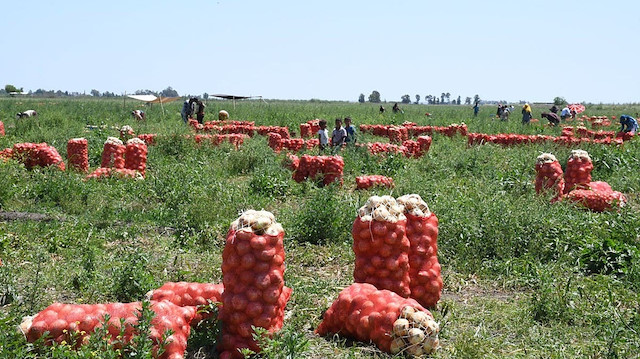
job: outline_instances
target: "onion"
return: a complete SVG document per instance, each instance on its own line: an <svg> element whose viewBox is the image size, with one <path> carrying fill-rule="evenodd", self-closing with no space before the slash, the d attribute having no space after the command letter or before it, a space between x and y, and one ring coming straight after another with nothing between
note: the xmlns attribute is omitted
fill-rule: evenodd
<svg viewBox="0 0 640 359"><path fill-rule="evenodd" d="M407 335L410 325L409 321L407 319L401 318L395 321L393 325L393 333L398 336L403 336Z"/></svg>
<svg viewBox="0 0 640 359"><path fill-rule="evenodd" d="M439 340L436 336L436 338L435 338L430 337L426 338L422 345L422 349L424 353L429 354L435 352L435 351L439 346Z"/></svg>
<svg viewBox="0 0 640 359"><path fill-rule="evenodd" d="M401 338L395 338L391 343L390 350L392 354L397 354L402 351L405 347L406 345L405 341Z"/></svg>
<svg viewBox="0 0 640 359"><path fill-rule="evenodd" d="M426 336L424 332L420 329L416 328L413 328L408 331L408 335L409 341L412 344L416 345L422 343Z"/></svg>
<svg viewBox="0 0 640 359"><path fill-rule="evenodd" d="M409 346L406 350L407 353L414 356L420 356L424 353L422 349L422 346L418 345L413 345L415 346Z"/></svg>
<svg viewBox="0 0 640 359"><path fill-rule="evenodd" d="M404 318L410 318L412 314L416 312L415 308L414 308L410 306L407 306L402 309L401 316Z"/></svg>
<svg viewBox="0 0 640 359"><path fill-rule="evenodd" d="M411 319L416 323L424 327L428 327L428 323L431 319L431 317L424 312L420 311L416 311L415 313L411 314Z"/></svg>

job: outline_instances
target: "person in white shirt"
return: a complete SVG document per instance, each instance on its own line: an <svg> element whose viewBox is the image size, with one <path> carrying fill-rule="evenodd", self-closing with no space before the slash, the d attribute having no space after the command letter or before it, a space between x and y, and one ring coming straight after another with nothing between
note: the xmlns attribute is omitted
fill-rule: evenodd
<svg viewBox="0 0 640 359"><path fill-rule="evenodd" d="M342 125L342 119L338 118L335 121L335 127L332 133L331 142L332 149L332 153L337 153L342 147L345 143L347 135L346 129Z"/></svg>
<svg viewBox="0 0 640 359"><path fill-rule="evenodd" d="M325 149L326 149L329 143L328 131L326 128L327 124L326 120L321 119L319 122L320 129L317 131L318 137L320 150L321 152Z"/></svg>
<svg viewBox="0 0 640 359"><path fill-rule="evenodd" d="M567 118L571 117L571 112L569 108L568 107L564 107L561 112L560 116L562 120L566 120Z"/></svg>

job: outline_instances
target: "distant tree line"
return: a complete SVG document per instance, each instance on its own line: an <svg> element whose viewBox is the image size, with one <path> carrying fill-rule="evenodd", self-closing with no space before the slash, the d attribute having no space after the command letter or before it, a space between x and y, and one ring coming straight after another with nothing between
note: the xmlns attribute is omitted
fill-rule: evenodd
<svg viewBox="0 0 640 359"><path fill-rule="evenodd" d="M447 104L462 105L462 99L460 95L455 99L451 100L451 94L448 92L443 92L439 97L435 95L425 95L424 99L427 104ZM368 97L369 102L374 103L381 103L381 97L379 92L374 90ZM403 104L411 104L411 95L406 94L400 97ZM359 96L358 101L360 103L365 103L365 96L362 92ZM421 99L420 95L416 93L414 104L419 104ZM466 105L470 105L472 101L472 97L466 97L464 102ZM476 94L473 99L474 103L480 101L480 97Z"/></svg>
<svg viewBox="0 0 640 359"><path fill-rule="evenodd" d="M30 90L26 94L36 97L66 97L87 96L86 93L64 91L60 90L48 90L40 88L34 91ZM132 94L141 95L149 94L164 97L176 97L180 96L176 90L170 86L159 92L146 89L144 90L137 90ZM116 94L113 92L107 91L101 92L93 88L88 95L94 97L103 97L107 98L116 97L121 97L123 94ZM13 93L19 93L23 92L23 88L19 88L8 83L4 88L0 88L0 95L5 95ZM204 99L208 98L208 94L204 93Z"/></svg>

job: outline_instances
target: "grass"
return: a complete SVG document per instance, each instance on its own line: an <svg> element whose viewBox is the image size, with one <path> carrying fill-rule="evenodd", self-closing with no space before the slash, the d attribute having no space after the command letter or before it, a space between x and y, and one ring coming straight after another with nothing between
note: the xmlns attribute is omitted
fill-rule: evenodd
<svg viewBox="0 0 640 359"><path fill-rule="evenodd" d="M548 199L536 195L533 186L535 157L542 152L553 152L564 164L571 149L548 144L504 148L492 144L467 148L465 138L434 135L430 152L422 159L372 157L360 149L345 149L344 185L321 188L310 182L297 184L280 164L283 155L272 153L262 135L247 141L238 152L229 146L199 146L182 136L189 133L179 117L180 103L147 108L148 123L138 124L128 117L132 104L114 100L0 99L0 112L8 134L0 139L0 149L25 141L50 143L66 158L66 140L81 136L89 139L90 166L97 167L104 139L117 134L110 126L132 125L137 133L157 133L165 136L150 149L146 181L83 181L83 175L46 169L28 171L15 162L0 163L0 210L46 214L50 221L0 221L0 338L0 358L38 358L69 357L71 352L28 345L14 330L23 315L32 314L57 301L84 303L140 300L145 293L167 281L221 282L222 241L230 224L243 209L266 209L274 212L286 231L287 268L285 282L294 289L283 332L265 344L267 357L275 358L289 352L293 357L388 358L371 344L352 342L339 337L321 338L313 334L324 312L342 288L352 283L353 261L350 231L356 209L372 195L419 193L440 219L439 254L445 286L442 300L434 314L443 325L439 358L640 358L640 212L637 192L640 188L640 146L637 139L620 147L585 144L594 161L593 179L610 182L611 186L629 195L629 204L619 212L591 213L565 203L549 204ZM472 132L546 134L559 135L560 129L537 126L522 127L516 116L506 123L489 119L495 108L483 107L478 118L473 118L471 107L406 105L404 114L378 113L375 104L312 102L239 102L235 111L224 101L209 101L206 121L219 109L229 109L232 119L255 121L258 125L282 125L297 133L299 124L315 118L353 117L355 124L412 122L435 125L466 122ZM355 191L355 177L362 174L392 175L397 186L392 190ZM193 358L215 357L210 335L197 331L188 353ZM617 115L638 112L639 106L587 106L587 115ZM10 114L32 108L40 114L37 120L16 121ZM359 135L359 141L385 141L370 135ZM87 125L107 125L106 129L86 130ZM534 108L534 118L546 108Z"/></svg>

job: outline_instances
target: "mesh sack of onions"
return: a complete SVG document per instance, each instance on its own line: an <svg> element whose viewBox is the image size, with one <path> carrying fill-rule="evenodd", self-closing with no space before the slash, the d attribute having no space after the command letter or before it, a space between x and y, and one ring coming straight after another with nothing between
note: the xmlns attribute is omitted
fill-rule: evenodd
<svg viewBox="0 0 640 359"><path fill-rule="evenodd" d="M179 306L193 306L196 310L195 316L191 322L192 327L197 326L201 321L212 317L215 313L203 311L207 305L214 303L221 303L222 299L222 295L224 288L223 284L184 282L167 282L159 288L151 291L146 294L146 298L151 301L168 301Z"/></svg>
<svg viewBox="0 0 640 359"><path fill-rule="evenodd" d="M145 142L147 146L151 146L156 144L156 142L157 134L141 134L137 136L137 137Z"/></svg>
<svg viewBox="0 0 640 359"><path fill-rule="evenodd" d="M63 160L61 156L58 152L55 147L47 145L46 143L41 143L36 146L35 155L37 157L35 160L36 164L41 167L55 166L62 170L65 170L65 165Z"/></svg>
<svg viewBox="0 0 640 359"><path fill-rule="evenodd" d="M117 138L113 137L108 137L104 144L103 151L101 157L101 167L108 168L125 168L125 162L124 155L125 157L126 148L121 140Z"/></svg>
<svg viewBox="0 0 640 359"><path fill-rule="evenodd" d="M405 156L409 158L417 158L422 157L423 153L420 148L420 146L418 142L414 140L407 140L403 141L402 146L405 147Z"/></svg>
<svg viewBox="0 0 640 359"><path fill-rule="evenodd" d="M68 164L70 169L74 169L81 172L88 172L89 168L88 149L88 141L84 138L75 138L69 140L67 144L67 150Z"/></svg>
<svg viewBox="0 0 640 359"><path fill-rule="evenodd" d="M432 138L429 136L419 136L417 139L422 155L426 154L429 150L432 142Z"/></svg>
<svg viewBox="0 0 640 359"><path fill-rule="evenodd" d="M437 254L438 218L428 207L419 195L415 194L401 196L397 199L398 203L404 206L404 213L407 219L406 234L410 242L409 261L409 269L411 297L415 299L422 305L429 308L435 307L440 298L443 285L441 274L441 267L438 261Z"/></svg>
<svg viewBox="0 0 640 359"><path fill-rule="evenodd" d="M287 153L283 159L282 161L282 165L283 167L292 171L296 171L298 167L300 162L300 158L297 156L293 154L289 153Z"/></svg>
<svg viewBox="0 0 640 359"><path fill-rule="evenodd" d="M602 212L606 210L621 208L626 204L626 198L621 192L610 190L576 189L569 192L564 198L566 200L577 203L587 209L597 212Z"/></svg>
<svg viewBox="0 0 640 359"><path fill-rule="evenodd" d="M232 224L227 235L222 257L222 268L224 289L219 317L223 323L222 337L218 347L220 358L243 358L238 349L248 348L255 352L261 351L253 337L254 332L252 326L264 328L270 333L280 330L283 324L285 307L291 294L291 289L284 286L285 256L283 241L284 231L281 225L276 222L272 212L247 210Z"/></svg>
<svg viewBox="0 0 640 359"><path fill-rule="evenodd" d="M5 136L5 129L4 124L1 120L0 122L0 136Z"/></svg>
<svg viewBox="0 0 640 359"><path fill-rule="evenodd" d="M323 162L321 165L321 171L324 175L323 180L323 185L328 185L337 182L342 186L343 180L344 159L340 156L320 156Z"/></svg>
<svg viewBox="0 0 640 359"><path fill-rule="evenodd" d="M28 170L34 167L38 164L37 149L38 145L34 143L17 143L13 145L13 158L18 161L22 163Z"/></svg>
<svg viewBox="0 0 640 359"><path fill-rule="evenodd" d="M363 283L355 283L341 291L336 299L324 314L322 321L316 330L317 334L323 336L334 334L364 342L372 342L382 351L393 354L405 353L416 356L434 353L439 347L438 333L440 329L432 314L413 299L404 298L389 290L378 290L374 285Z"/></svg>
<svg viewBox="0 0 640 359"><path fill-rule="evenodd" d="M146 172L147 152L148 154L147 146L144 141L138 138L133 138L127 141L125 157L125 168L128 169L137 171L144 177Z"/></svg>
<svg viewBox="0 0 640 359"><path fill-rule="evenodd" d="M367 201L358 211L358 215L352 226L353 248L355 255L354 280L358 283L369 283L380 289L388 289L404 297L409 297L410 291L409 257L410 242L406 235L406 218L404 214L404 207L396 202L392 196L372 196Z"/></svg>
<svg viewBox="0 0 640 359"><path fill-rule="evenodd" d="M311 131L311 125L307 123L303 123L299 125L300 131L300 137L303 138L312 137L313 135L313 133Z"/></svg>
<svg viewBox="0 0 640 359"><path fill-rule="evenodd" d="M135 132L132 127L128 125L125 125L120 128L119 132L120 134L120 138L123 142L135 137Z"/></svg>
<svg viewBox="0 0 640 359"><path fill-rule="evenodd" d="M562 168L555 156L549 153L544 153L537 157L535 168L536 172L535 187L536 193L540 194L548 190L550 190L557 195L551 201L556 201L562 197L565 185Z"/></svg>
<svg viewBox="0 0 640 359"><path fill-rule="evenodd" d="M65 342L77 347L86 342L95 329L102 326L105 315L109 315L108 328L108 338L117 348L130 341L133 335L137 334L134 327L138 322L138 317L142 307L140 302L132 303L115 303L90 305L82 304L70 304L54 303L33 317L25 317L20 327L29 342L33 342L48 334L44 342L50 346L53 342L60 343ZM190 322L195 314L195 307L179 307L167 301L151 303L151 310L156 314L151 322L150 337L154 344L154 357L162 359L183 359L190 330ZM163 354L158 356L158 346L162 341L162 337L169 331L173 332L167 338ZM117 338L122 329L124 333L123 338ZM75 337L77 342L71 343Z"/></svg>
<svg viewBox="0 0 640 359"><path fill-rule="evenodd" d="M267 134L268 136L268 143L269 147L277 153L278 153L282 150L283 146L282 136L277 133L271 132Z"/></svg>
<svg viewBox="0 0 640 359"><path fill-rule="evenodd" d="M583 150L572 150L569 159L568 158L566 169L564 174L565 184L564 192L565 194L574 189L587 189L588 185L591 181L591 172L593 168L593 163L588 153Z"/></svg>
<svg viewBox="0 0 640 359"><path fill-rule="evenodd" d="M363 176L356 176L356 189L367 189L378 186L390 188L394 188L394 183L392 178L380 175L367 175Z"/></svg>

